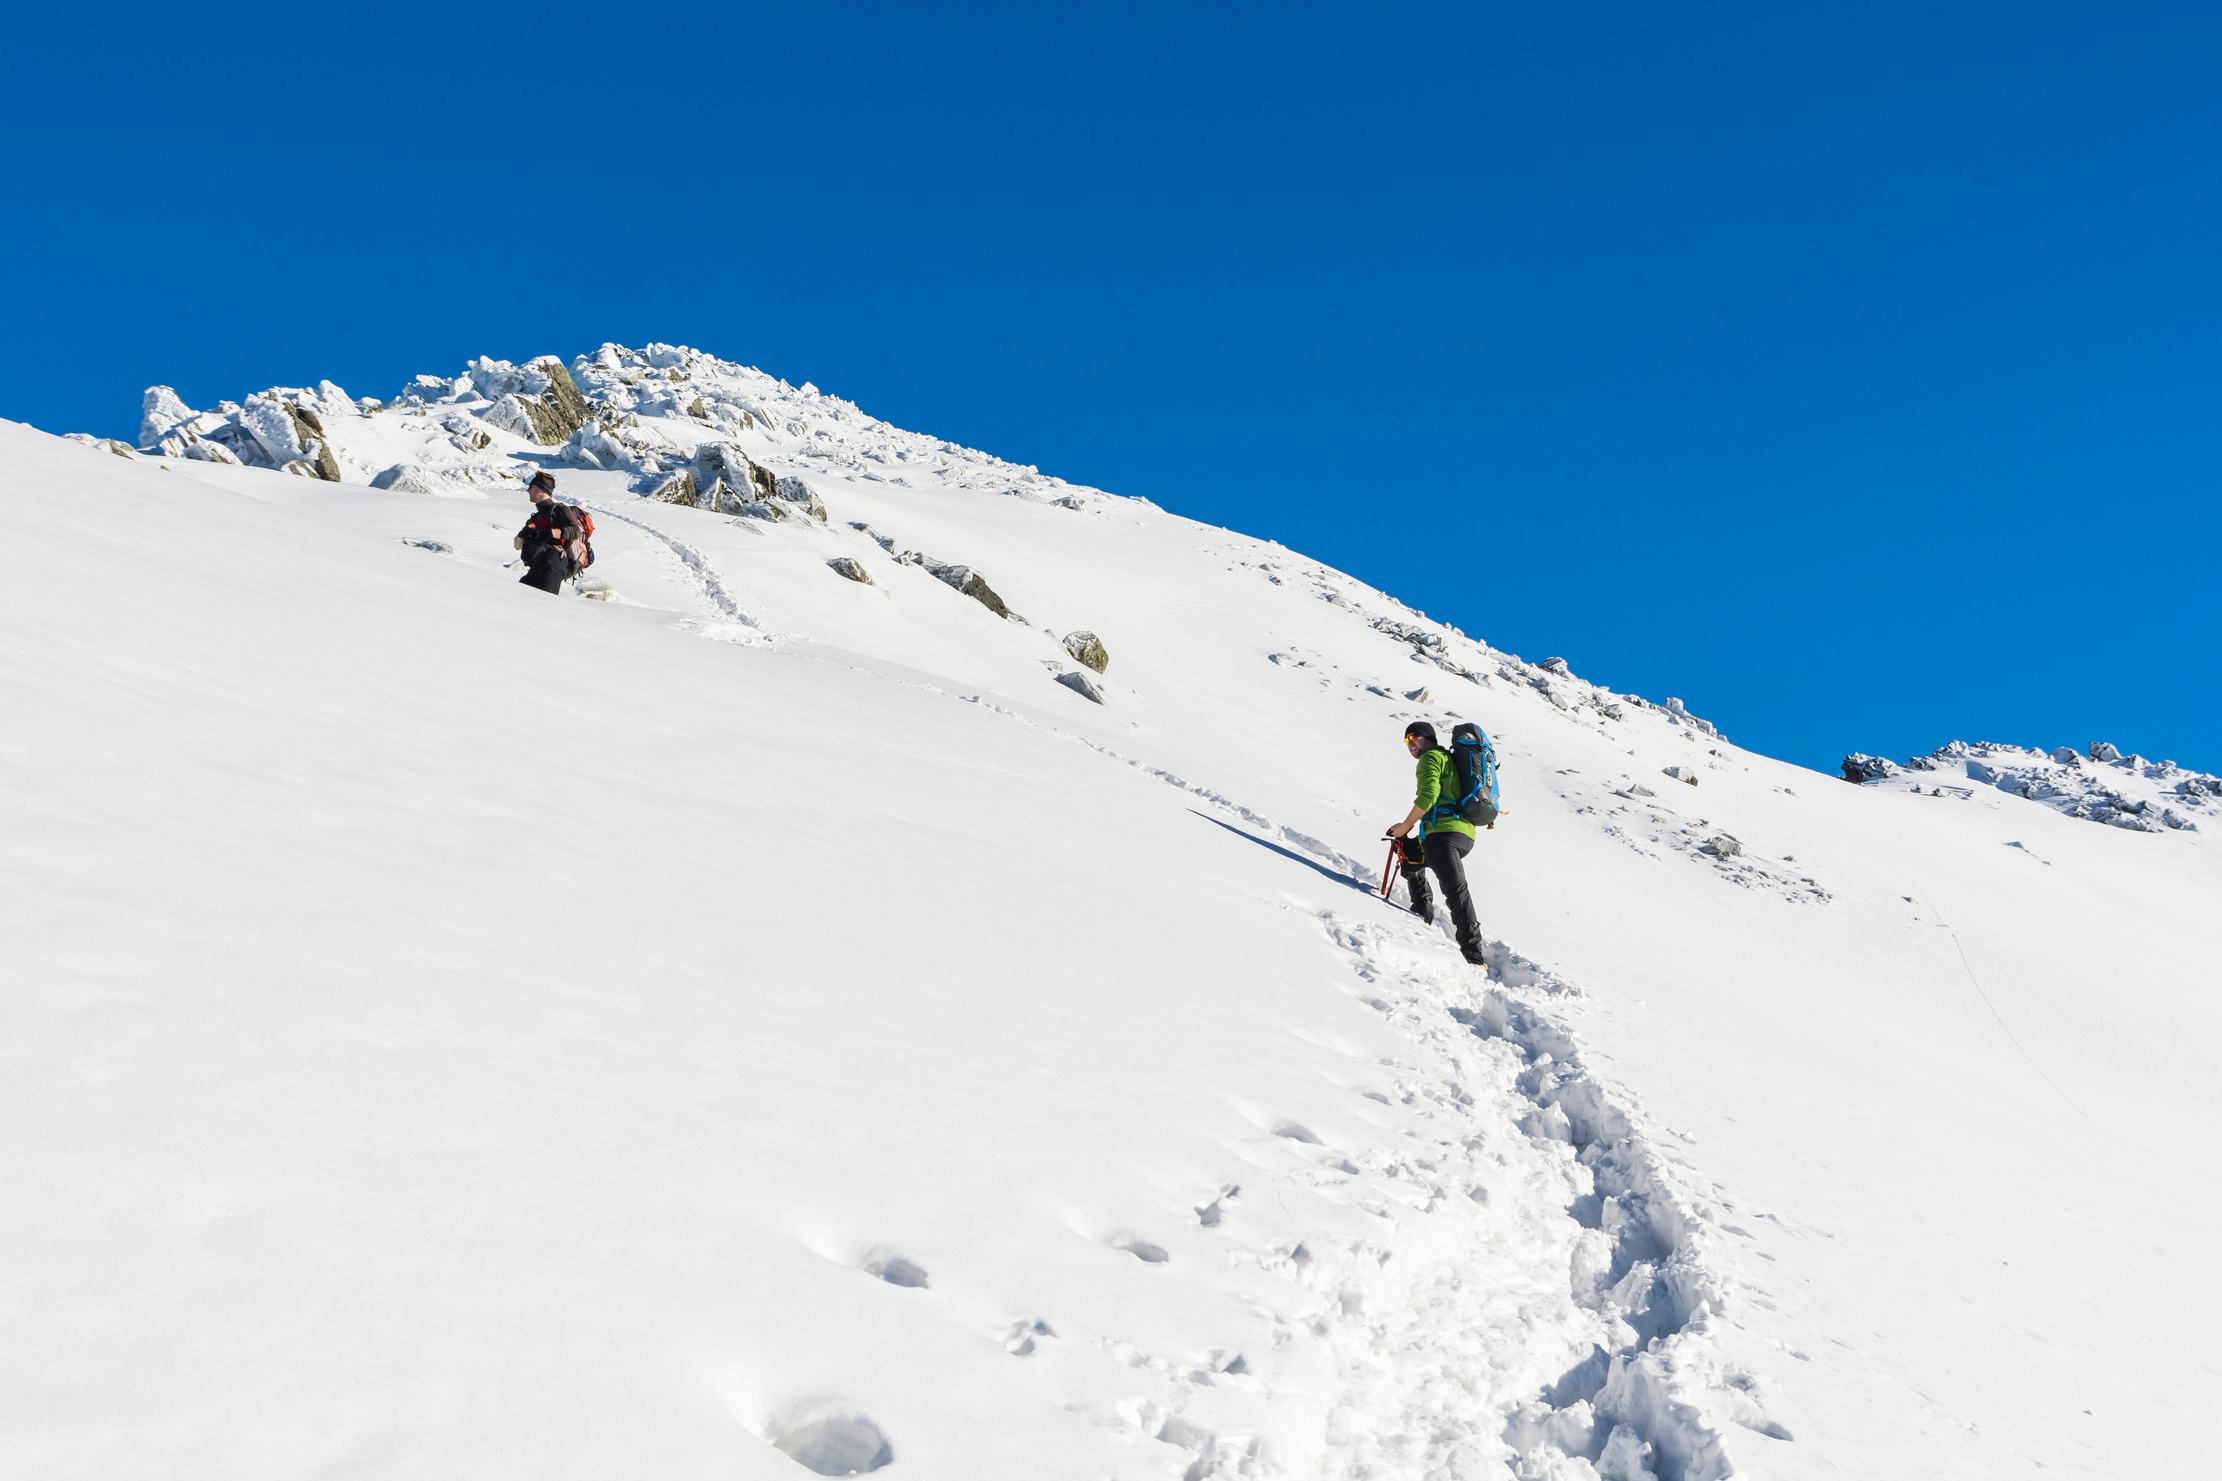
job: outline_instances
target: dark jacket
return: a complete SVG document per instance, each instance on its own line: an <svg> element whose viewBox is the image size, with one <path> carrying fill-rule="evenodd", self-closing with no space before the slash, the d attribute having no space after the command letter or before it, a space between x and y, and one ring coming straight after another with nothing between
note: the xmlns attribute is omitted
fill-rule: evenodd
<svg viewBox="0 0 2222 1481"><path fill-rule="evenodd" d="M551 499L536 505L533 513L519 533L523 543L521 550L524 560L530 565L547 547L554 546L573 556L578 555L582 531L577 511L572 507Z"/></svg>

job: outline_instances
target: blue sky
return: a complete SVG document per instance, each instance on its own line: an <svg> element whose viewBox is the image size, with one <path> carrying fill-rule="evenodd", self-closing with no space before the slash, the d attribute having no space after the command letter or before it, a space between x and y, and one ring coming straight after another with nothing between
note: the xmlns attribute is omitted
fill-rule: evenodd
<svg viewBox="0 0 2222 1481"><path fill-rule="evenodd" d="M2222 278L2222 13L2211 7L2037 4L1120 7L590 7L52 8L20 16L0 69L0 122L13 146L0 263L0 414L56 430L133 433L141 387L168 381L195 404L324 377L382 396L416 372L650 338L687 343L852 397L876 415L1305 550L1505 648L1653 698L1676 694L1743 744L1826 769L1849 748L1902 756L1956 738L2119 746L2222 769L2222 630L2215 599Z"/></svg>

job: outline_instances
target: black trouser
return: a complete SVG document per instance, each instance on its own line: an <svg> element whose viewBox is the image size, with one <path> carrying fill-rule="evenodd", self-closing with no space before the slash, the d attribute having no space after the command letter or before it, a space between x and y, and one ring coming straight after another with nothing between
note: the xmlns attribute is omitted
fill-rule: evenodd
<svg viewBox="0 0 2222 1481"><path fill-rule="evenodd" d="M526 572L520 579L520 583L529 585L552 594L559 594L562 582L571 574L568 554L559 546L548 544L531 549L525 554Z"/></svg>
<svg viewBox="0 0 2222 1481"><path fill-rule="evenodd" d="M1469 960L1476 959L1480 949L1478 924L1461 860L1473 848L1473 839L1455 831L1427 835L1420 849L1426 870L1433 872L1449 908L1457 942ZM1412 859L1410 850L1400 850L1401 872L1408 883L1414 912L1433 922L1433 902L1425 872Z"/></svg>

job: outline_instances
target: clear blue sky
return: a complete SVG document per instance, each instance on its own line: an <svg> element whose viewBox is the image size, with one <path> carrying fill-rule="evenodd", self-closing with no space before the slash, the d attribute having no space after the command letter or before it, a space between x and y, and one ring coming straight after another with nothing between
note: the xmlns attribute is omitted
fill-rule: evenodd
<svg viewBox="0 0 2222 1481"><path fill-rule="evenodd" d="M52 7L16 12L0 75L9 175L0 257L0 414L57 430L134 433L141 387L168 381L195 404L328 376L359 394L391 394L410 373L651 338L692 344L855 399L878 416L1303 549L1502 646L1654 698L1677 694L1743 744L1827 769L1849 748L1902 756L1955 738L2120 746L2222 769L2222 626L2216 615L2222 260L2222 9L2017 4L888 7Z"/></svg>

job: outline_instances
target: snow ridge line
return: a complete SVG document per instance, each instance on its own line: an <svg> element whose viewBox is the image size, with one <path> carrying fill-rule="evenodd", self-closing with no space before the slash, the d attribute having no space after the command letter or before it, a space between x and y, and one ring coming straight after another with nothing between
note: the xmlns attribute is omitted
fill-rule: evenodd
<svg viewBox="0 0 2222 1481"><path fill-rule="evenodd" d="M726 618L762 632L762 626L742 608L726 587L707 557L690 545L666 533L647 522L603 505L581 501L592 513L618 520L643 531L666 546L679 561L690 584Z"/></svg>

